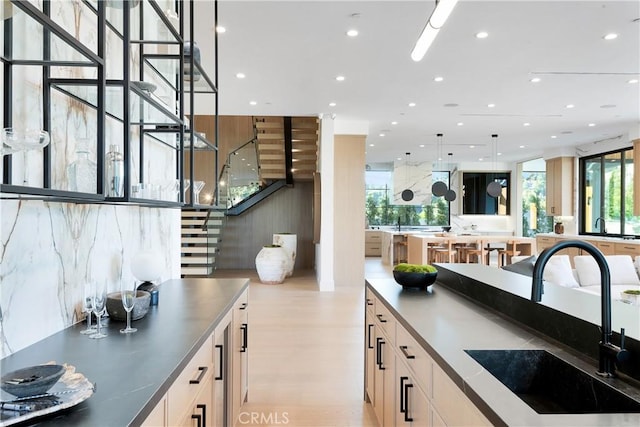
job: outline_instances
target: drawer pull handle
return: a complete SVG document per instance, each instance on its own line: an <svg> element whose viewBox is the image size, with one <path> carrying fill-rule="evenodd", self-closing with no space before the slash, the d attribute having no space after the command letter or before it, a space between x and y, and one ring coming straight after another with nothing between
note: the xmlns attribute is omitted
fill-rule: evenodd
<svg viewBox="0 0 640 427"><path fill-rule="evenodd" d="M371 343L371 339L372 333L371 329L374 325L373 324L369 324L368 327L368 331L367 346L369 349L373 349L374 348Z"/></svg>
<svg viewBox="0 0 640 427"><path fill-rule="evenodd" d="M248 324L244 323L243 323L240 328L243 332L243 341L242 346L240 350L240 352L246 352L246 351L248 347Z"/></svg>
<svg viewBox="0 0 640 427"><path fill-rule="evenodd" d="M200 372L197 379L189 381L189 384L199 384L203 379L206 374L208 367L204 366L197 367Z"/></svg>
<svg viewBox="0 0 640 427"><path fill-rule="evenodd" d="M204 404L197 404L196 407L197 409L201 409L202 411L202 427L206 427L207 426L206 419L206 405Z"/></svg>
<svg viewBox="0 0 640 427"><path fill-rule="evenodd" d="M215 348L219 349L219 360L218 364L219 368L219 375L214 378L216 380L223 380L224 364L224 356L223 345L215 345Z"/></svg>
<svg viewBox="0 0 640 427"><path fill-rule="evenodd" d="M247 308L248 304L249 303L242 303L239 308L239 310L245 310Z"/></svg>
<svg viewBox="0 0 640 427"><path fill-rule="evenodd" d="M413 418L409 416L409 388L413 388L413 384L407 383L408 384L404 384L405 405L404 420L406 422L414 422Z"/></svg>
<svg viewBox="0 0 640 427"><path fill-rule="evenodd" d="M384 315L380 314L376 314L376 316L379 320L381 323L385 323L388 321L384 319L381 317Z"/></svg>
<svg viewBox="0 0 640 427"><path fill-rule="evenodd" d="M199 414L192 414L191 417L192 419L196 419L197 421L197 427L202 427L202 416Z"/></svg>
<svg viewBox="0 0 640 427"><path fill-rule="evenodd" d="M384 339L380 337L379 336L376 340L376 362L378 365L379 370L385 370L384 365L383 367L382 352L382 346L384 343Z"/></svg>
<svg viewBox="0 0 640 427"><path fill-rule="evenodd" d="M372 301L371 300L367 298L366 303L368 306L372 306L374 305Z"/></svg>
<svg viewBox="0 0 640 427"><path fill-rule="evenodd" d="M407 360L408 359L415 359L415 355L413 355L409 354L407 350L409 348L406 346L401 346L399 347L401 351Z"/></svg>

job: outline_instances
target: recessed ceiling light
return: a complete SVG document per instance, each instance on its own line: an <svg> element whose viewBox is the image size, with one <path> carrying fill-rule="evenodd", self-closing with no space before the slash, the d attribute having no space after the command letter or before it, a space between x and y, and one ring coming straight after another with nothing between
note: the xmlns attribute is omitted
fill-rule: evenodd
<svg viewBox="0 0 640 427"><path fill-rule="evenodd" d="M610 33L603 36L603 39L608 40L613 40L617 38L618 36L618 34L614 33Z"/></svg>
<svg viewBox="0 0 640 427"><path fill-rule="evenodd" d="M384 133L380 133L379 135L380 137L384 137L386 135Z"/></svg>
<svg viewBox="0 0 640 427"><path fill-rule="evenodd" d="M521 148L521 149L526 147L524 146L526 145L520 145L519 148Z"/></svg>
<svg viewBox="0 0 640 427"><path fill-rule="evenodd" d="M477 160L482 161L483 161L483 158L481 157Z"/></svg>
<svg viewBox="0 0 640 427"><path fill-rule="evenodd" d="M537 83L541 81L541 78L537 77L535 77L531 79L530 78L530 82L535 83Z"/></svg>
<svg viewBox="0 0 640 427"><path fill-rule="evenodd" d="M552 135L551 138L551 139L555 139L558 137L556 135Z"/></svg>
<svg viewBox="0 0 640 427"><path fill-rule="evenodd" d="M337 104L334 102L330 102L329 105L331 107L335 107Z"/></svg>
<svg viewBox="0 0 640 427"><path fill-rule="evenodd" d="M354 29L349 29L346 34L350 37L355 37L359 35L358 31Z"/></svg>
<svg viewBox="0 0 640 427"><path fill-rule="evenodd" d="M469 148L471 149L475 148L475 145L470 145Z"/></svg>
<svg viewBox="0 0 640 427"><path fill-rule="evenodd" d="M397 158L398 162L399 161L403 159L400 157Z"/></svg>
<svg viewBox="0 0 640 427"><path fill-rule="evenodd" d="M483 31L476 33L475 37L481 39L487 38L488 37L488 33L484 31Z"/></svg>
<svg viewBox="0 0 640 427"><path fill-rule="evenodd" d="M495 104L491 103L486 106L489 108L494 108L495 106Z"/></svg>
<svg viewBox="0 0 640 427"><path fill-rule="evenodd" d="M240 72L241 73L237 73L236 76L239 79L243 79L247 76L245 74Z"/></svg>
<svg viewBox="0 0 640 427"><path fill-rule="evenodd" d="M522 124L524 125L522 126L528 127L526 126L530 126L530 123L526 122Z"/></svg>
<svg viewBox="0 0 640 427"><path fill-rule="evenodd" d="M226 32L226 28L222 26L217 26L216 28L216 32L219 33L224 33Z"/></svg>
<svg viewBox="0 0 640 427"><path fill-rule="evenodd" d="M590 127L594 127L597 125L594 123L589 123L588 126Z"/></svg>
<svg viewBox="0 0 640 427"><path fill-rule="evenodd" d="M416 103L412 102L407 105L410 107L415 107L416 105Z"/></svg>
<svg viewBox="0 0 640 427"><path fill-rule="evenodd" d="M376 145L372 143L368 145L371 147L374 147Z"/></svg>
<svg viewBox="0 0 640 427"><path fill-rule="evenodd" d="M573 104L567 104L566 107L568 109L574 108L576 106Z"/></svg>
<svg viewBox="0 0 640 427"><path fill-rule="evenodd" d="M458 121L457 126L462 126L465 124L463 122L459 122Z"/></svg>
<svg viewBox="0 0 640 427"><path fill-rule="evenodd" d="M634 84L638 83L639 80L637 79L632 79L628 80L629 85L630 84Z"/></svg>
<svg viewBox="0 0 640 427"><path fill-rule="evenodd" d="M501 156L502 154L503 153L499 152L498 151L497 156Z"/></svg>
<svg viewBox="0 0 640 427"><path fill-rule="evenodd" d="M396 125L399 123L396 121L392 121L391 123L392 125Z"/></svg>
<svg viewBox="0 0 640 427"><path fill-rule="evenodd" d="M424 148L426 146L424 144L420 144L419 146L420 148Z"/></svg>
<svg viewBox="0 0 640 427"><path fill-rule="evenodd" d="M257 102L255 101L250 101L249 104L253 106L257 105Z"/></svg>
<svg viewBox="0 0 640 427"><path fill-rule="evenodd" d="M336 77L336 80L339 81L344 81L345 79L345 77L341 75L340 75Z"/></svg>
<svg viewBox="0 0 640 427"><path fill-rule="evenodd" d="M437 76L432 79L436 82L441 82L445 79L441 76Z"/></svg>

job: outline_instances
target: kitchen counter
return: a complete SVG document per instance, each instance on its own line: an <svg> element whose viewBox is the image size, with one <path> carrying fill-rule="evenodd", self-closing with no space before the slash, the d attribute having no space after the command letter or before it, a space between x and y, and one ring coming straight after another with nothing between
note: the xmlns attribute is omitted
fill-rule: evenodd
<svg viewBox="0 0 640 427"><path fill-rule="evenodd" d="M123 328L124 322L110 322L106 329L109 337L93 340L79 333L87 326L84 322L77 324L13 354L0 361L1 372L8 372L22 367L55 361L72 365L90 381L96 384L96 391L90 398L58 416L48 416L40 425L115 426L140 425L167 391L172 383L229 310L249 284L249 279L177 279L164 282L159 288L159 306L152 306L145 317L131 324L139 330L132 334L120 334L119 329Z"/></svg>
<svg viewBox="0 0 640 427"><path fill-rule="evenodd" d="M587 372L593 372L595 367L587 358L579 357L574 353L536 335L493 311L487 309L437 283L432 286L431 292L405 291L391 277L366 279L367 284L399 320L402 325L418 342L487 418L495 425L531 426L535 425L556 426L640 426L640 414L578 414L562 415L537 413L483 368L463 350L470 349L545 349ZM621 381L616 379L605 380L616 385ZM634 388L636 400L640 395L640 390Z"/></svg>

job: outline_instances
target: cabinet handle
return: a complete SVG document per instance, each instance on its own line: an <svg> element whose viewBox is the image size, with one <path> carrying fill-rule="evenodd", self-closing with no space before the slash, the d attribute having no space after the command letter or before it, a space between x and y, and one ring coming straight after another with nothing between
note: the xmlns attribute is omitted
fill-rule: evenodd
<svg viewBox="0 0 640 427"><path fill-rule="evenodd" d="M409 417L409 388L413 388L413 384L408 383L404 385L405 404L404 421L407 422L412 422L414 421L412 417Z"/></svg>
<svg viewBox="0 0 640 427"><path fill-rule="evenodd" d="M633 250L637 249L634 247L629 247L625 246L624 249Z"/></svg>
<svg viewBox="0 0 640 427"><path fill-rule="evenodd" d="M243 323L240 328L243 332L243 343L240 352L246 352L248 345L248 325L247 323Z"/></svg>
<svg viewBox="0 0 640 427"><path fill-rule="evenodd" d="M366 301L366 305L371 306L373 306L374 305L372 301L370 301L372 300L367 298Z"/></svg>
<svg viewBox="0 0 640 427"><path fill-rule="evenodd" d="M407 350L409 348L406 346L401 346L399 347L401 351L407 360L408 359L415 359L415 355L410 355Z"/></svg>
<svg viewBox="0 0 640 427"><path fill-rule="evenodd" d="M214 378L216 380L223 380L223 375L224 369L223 364L224 366L224 356L223 345L215 345L215 348L219 349L219 375Z"/></svg>
<svg viewBox="0 0 640 427"><path fill-rule="evenodd" d="M371 335L372 337L371 329L374 325L373 324L369 324L368 327L368 331L367 346L369 349L373 349L374 348L371 344Z"/></svg>
<svg viewBox="0 0 640 427"><path fill-rule="evenodd" d="M196 419L197 421L197 427L203 427L202 424L202 418L200 414L192 414L191 417L192 419Z"/></svg>
<svg viewBox="0 0 640 427"><path fill-rule="evenodd" d="M382 353L382 346L384 343L384 339L380 337L379 336L376 340L376 362L378 365L379 370L386 370L383 366Z"/></svg>
<svg viewBox="0 0 640 427"><path fill-rule="evenodd" d="M202 410L202 427L206 427L207 423L206 422L206 405L204 404L199 404L195 407Z"/></svg>
<svg viewBox="0 0 640 427"><path fill-rule="evenodd" d="M247 308L248 304L249 303L242 303L239 308L239 310L245 310Z"/></svg>
<svg viewBox="0 0 640 427"><path fill-rule="evenodd" d="M189 381L189 384L199 384L203 379L208 369L209 368L205 366L201 366L197 368L200 372L197 379Z"/></svg>
<svg viewBox="0 0 640 427"><path fill-rule="evenodd" d="M388 321L384 319L381 317L384 315L380 314L376 314L376 316L379 320L381 323L385 323Z"/></svg>
<svg viewBox="0 0 640 427"><path fill-rule="evenodd" d="M408 380L409 378L405 376L401 376L400 379L400 397L399 395L400 401L400 406L399 404L400 409L400 413L406 413L405 401L404 392L404 381Z"/></svg>

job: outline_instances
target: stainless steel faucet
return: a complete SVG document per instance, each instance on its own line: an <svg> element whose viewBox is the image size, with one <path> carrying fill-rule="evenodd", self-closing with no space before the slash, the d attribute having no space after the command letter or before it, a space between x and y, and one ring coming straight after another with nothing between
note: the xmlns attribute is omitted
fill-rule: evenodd
<svg viewBox="0 0 640 427"><path fill-rule="evenodd" d="M531 301L540 302L543 294L543 272L546 264L553 254L563 249L570 247L582 249L593 256L597 263L600 270L601 288L601 340L599 344L599 369L596 374L607 377L615 376L615 363L624 361L629 358L628 352L624 347L625 331L621 327L621 334L620 348L611 343L612 330L611 321L611 298L610 271L604 255L594 246L584 241L576 240L566 240L558 243L542 252L534 265L532 285Z"/></svg>
<svg viewBox="0 0 640 427"><path fill-rule="evenodd" d="M607 233L606 228L605 219L602 217L598 217L595 222L595 225L594 225L597 229L599 221L601 223L600 232L600 233L605 234Z"/></svg>

